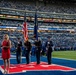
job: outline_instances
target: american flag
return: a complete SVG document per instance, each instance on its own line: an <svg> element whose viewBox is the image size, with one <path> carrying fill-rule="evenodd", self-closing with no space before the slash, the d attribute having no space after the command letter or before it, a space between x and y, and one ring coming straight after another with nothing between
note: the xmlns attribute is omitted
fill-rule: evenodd
<svg viewBox="0 0 76 75"><path fill-rule="evenodd" d="M23 27L23 32L25 42L27 39L28 41L28 33L27 22L24 22Z"/></svg>

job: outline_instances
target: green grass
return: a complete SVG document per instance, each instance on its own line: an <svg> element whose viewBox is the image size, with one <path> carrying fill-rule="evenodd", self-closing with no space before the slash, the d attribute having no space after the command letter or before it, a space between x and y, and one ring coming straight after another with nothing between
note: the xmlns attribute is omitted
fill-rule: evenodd
<svg viewBox="0 0 76 75"><path fill-rule="evenodd" d="M72 59L76 60L76 51L53 51L52 56L54 57L63 58Z"/></svg>

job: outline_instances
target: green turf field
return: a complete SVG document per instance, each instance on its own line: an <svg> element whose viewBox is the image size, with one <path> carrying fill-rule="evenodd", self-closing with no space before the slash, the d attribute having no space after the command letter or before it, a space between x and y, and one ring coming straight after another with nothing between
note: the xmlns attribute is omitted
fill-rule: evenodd
<svg viewBox="0 0 76 75"><path fill-rule="evenodd" d="M53 57L64 58L72 59L76 60L76 51L53 51L52 55Z"/></svg>

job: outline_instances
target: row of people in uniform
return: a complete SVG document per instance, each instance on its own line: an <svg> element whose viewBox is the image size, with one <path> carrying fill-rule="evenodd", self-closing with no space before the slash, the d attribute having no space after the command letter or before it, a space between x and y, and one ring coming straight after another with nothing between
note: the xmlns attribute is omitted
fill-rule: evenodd
<svg viewBox="0 0 76 75"><path fill-rule="evenodd" d="M2 56L4 63L4 71L5 75L7 73L9 73L10 61L10 54L11 42L8 35L6 33L3 38L2 44L1 48L2 46ZM45 46L46 46L47 57L48 63L49 64L51 64L51 56L53 43L52 42L49 37L48 39ZM36 54L37 64L40 64L40 60L41 46L41 42L38 38L38 40L34 39L34 45L36 49ZM31 48L32 46L30 41L28 40L24 42L24 44L26 55L25 53L26 59L26 63L29 64L30 63L29 58L31 50ZM22 51L21 53L22 40L21 42L20 38L18 38L16 51L16 55L17 63L20 64L21 63L21 59Z"/></svg>
<svg viewBox="0 0 76 75"><path fill-rule="evenodd" d="M40 64L40 55L42 51L42 48L41 50L42 47L41 48L42 45L41 40L39 38L38 40L34 38L34 41L35 51L37 62L37 64ZM46 47L47 58L48 64L51 64L51 56L53 43L52 42L50 39L50 37L48 37L48 39L45 45ZM28 40L24 42L24 46L25 50L24 49L26 58L26 63L29 64L29 60L30 58L29 57L31 52L31 48L32 46L30 41ZM21 51L22 41L21 43L20 38L18 38L17 48L16 52L17 56L17 63L19 64L21 60Z"/></svg>

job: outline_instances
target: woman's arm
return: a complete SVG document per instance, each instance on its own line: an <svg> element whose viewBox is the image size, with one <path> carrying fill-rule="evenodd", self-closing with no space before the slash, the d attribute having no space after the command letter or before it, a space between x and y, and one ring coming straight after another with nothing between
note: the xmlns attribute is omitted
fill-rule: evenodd
<svg viewBox="0 0 76 75"><path fill-rule="evenodd" d="M8 44L8 46L4 46L2 47L11 48L11 41L9 41Z"/></svg>

